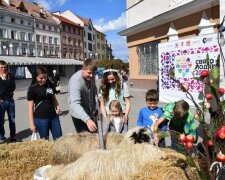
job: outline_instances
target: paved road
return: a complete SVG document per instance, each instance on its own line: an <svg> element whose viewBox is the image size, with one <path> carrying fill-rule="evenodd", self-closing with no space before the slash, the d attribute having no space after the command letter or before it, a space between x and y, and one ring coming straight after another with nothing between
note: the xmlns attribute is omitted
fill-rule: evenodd
<svg viewBox="0 0 225 180"><path fill-rule="evenodd" d="M17 80L16 83L17 88L16 88L14 97L15 101L16 109L16 126L18 138L22 140L23 141L29 140L31 135L29 128L28 113L26 96L27 90L31 81L31 80L27 79L29 80ZM62 89L61 94L57 95L57 98L59 102L62 112L60 116L60 118L63 134L69 133L71 132L75 132L75 130L68 109L67 99L68 97L68 90L67 88L68 80L64 78L61 82L62 86ZM139 111L140 108L145 105L145 90L142 90L130 88L131 99L132 107L130 114L130 119L129 128L133 127L136 125L136 121ZM9 129L8 125L7 116L6 117L6 121L5 125L6 135L7 139L9 136ZM97 85L99 85L101 80L97 80Z"/></svg>
<svg viewBox="0 0 225 180"><path fill-rule="evenodd" d="M15 91L15 95L14 95L16 107L16 126L18 138L24 141L30 140L31 132L29 129L28 113L27 106L26 94L31 80L27 79L29 80L17 80L16 83L17 87ZM57 98L59 102L62 112L60 116L60 118L63 134L74 132L75 132L75 129L72 122L71 117L69 113L67 101L68 95L68 90L67 88L68 80L64 78L64 79L61 80L62 89L61 94L57 95ZM129 117L130 118L129 123L129 128L135 127L138 116L139 111L141 107L145 106L145 95L146 91L145 90L130 88L131 102L131 111ZM6 132L6 137L9 137L9 133L8 122L6 118L5 128ZM99 85L101 80L97 80L97 85ZM159 102L159 106L163 106L164 104ZM170 143L168 139L166 143ZM51 136L50 134L50 138L51 140Z"/></svg>

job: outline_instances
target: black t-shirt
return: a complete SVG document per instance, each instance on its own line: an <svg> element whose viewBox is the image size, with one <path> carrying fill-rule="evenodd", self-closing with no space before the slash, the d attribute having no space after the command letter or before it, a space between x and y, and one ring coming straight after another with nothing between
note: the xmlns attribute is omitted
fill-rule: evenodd
<svg viewBox="0 0 225 180"><path fill-rule="evenodd" d="M42 86L38 84L37 85L33 85L29 87L27 95L27 100L30 101L34 100L34 117L37 118L41 118L50 119L57 115L56 114L55 107L54 108L52 97L55 93L55 91L52 83L46 83L46 84Z"/></svg>

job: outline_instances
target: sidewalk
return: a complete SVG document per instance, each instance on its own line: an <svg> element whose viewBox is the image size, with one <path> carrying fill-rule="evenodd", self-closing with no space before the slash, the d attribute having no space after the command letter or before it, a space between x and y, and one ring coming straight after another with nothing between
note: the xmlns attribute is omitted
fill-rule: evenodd
<svg viewBox="0 0 225 180"><path fill-rule="evenodd" d="M27 96L27 90L30 84L31 80L32 79L28 79L26 80L16 80L16 89L14 95L16 110L16 126L18 138L24 141L30 140L31 136L31 132L29 128L28 112L26 96ZM67 101L68 97L68 90L67 88L68 80L64 78L62 78L61 82L61 86L62 90L60 95L59 93L57 96L61 109L62 113L61 112L60 118L63 134L72 133L76 132L75 131L74 125L73 125L71 117L69 113L68 105ZM145 104L145 90L142 90L130 88L131 102L132 105L130 114L129 119L130 117L129 124L129 128L136 126L136 122L140 108L144 106ZM5 128L6 134L6 138L10 137L9 136L9 126L8 121L6 116ZM100 80L96 80L97 86L99 86L100 82ZM51 139L51 134L50 137Z"/></svg>
<svg viewBox="0 0 225 180"><path fill-rule="evenodd" d="M27 102L26 98L27 94L27 90L30 84L31 80L17 80L16 85L17 83L17 86L14 97L15 101L16 109L16 126L18 138L24 141L30 140L31 136L31 132L29 128L28 113ZM67 88L68 80L62 78L61 82L61 86L62 90L60 95L59 93L57 96L61 109L62 113L61 112L60 118L62 129L63 134L72 133L76 132L75 131L74 125L73 125L71 117L69 113L68 105L67 101L68 97L68 90ZM145 100L145 96L146 90L130 88L131 102L131 109L129 117L129 128L135 127L136 125L137 120L140 108L146 105ZM7 119L6 118L5 126L6 136L8 139L9 135L9 127ZM97 87L100 83L100 80L96 80ZM158 103L161 107L165 105L164 103ZM166 144L170 143L168 139ZM51 138L51 133L50 135L50 140ZM195 125L198 126L198 123Z"/></svg>

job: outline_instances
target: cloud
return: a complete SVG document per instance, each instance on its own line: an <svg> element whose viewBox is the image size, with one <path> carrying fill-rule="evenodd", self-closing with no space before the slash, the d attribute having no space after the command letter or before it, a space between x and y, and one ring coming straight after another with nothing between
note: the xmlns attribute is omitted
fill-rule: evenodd
<svg viewBox="0 0 225 180"><path fill-rule="evenodd" d="M104 33L105 32L114 31L122 29L126 27L126 17L125 13L122 13L121 16L116 19L108 21L108 22L103 18L97 19L99 20L94 21L94 27L98 30Z"/></svg>
<svg viewBox="0 0 225 180"><path fill-rule="evenodd" d="M47 0L38 0L37 2L41 4L45 9L50 10L51 10L51 1Z"/></svg>
<svg viewBox="0 0 225 180"><path fill-rule="evenodd" d="M57 0L56 3L60 5L64 5L66 2L66 0Z"/></svg>
<svg viewBox="0 0 225 180"><path fill-rule="evenodd" d="M37 2L41 4L42 4L43 7L49 11L54 7L61 6L65 4L67 0L55 0L57 1L53 0L38 0Z"/></svg>

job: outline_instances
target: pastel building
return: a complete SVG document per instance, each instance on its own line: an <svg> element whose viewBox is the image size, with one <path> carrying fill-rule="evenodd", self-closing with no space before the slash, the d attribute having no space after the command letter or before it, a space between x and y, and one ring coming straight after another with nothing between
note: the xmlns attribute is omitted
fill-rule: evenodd
<svg viewBox="0 0 225 180"><path fill-rule="evenodd" d="M218 30L214 26L220 22L220 0L151 0L153 1L145 0L127 0L127 7L126 14L127 28L119 33L119 35L127 37L128 53L129 58L130 78L134 87L138 87L144 89L157 88L157 84L159 71L158 66L158 45L163 42L173 41L196 36L213 33Z"/></svg>

